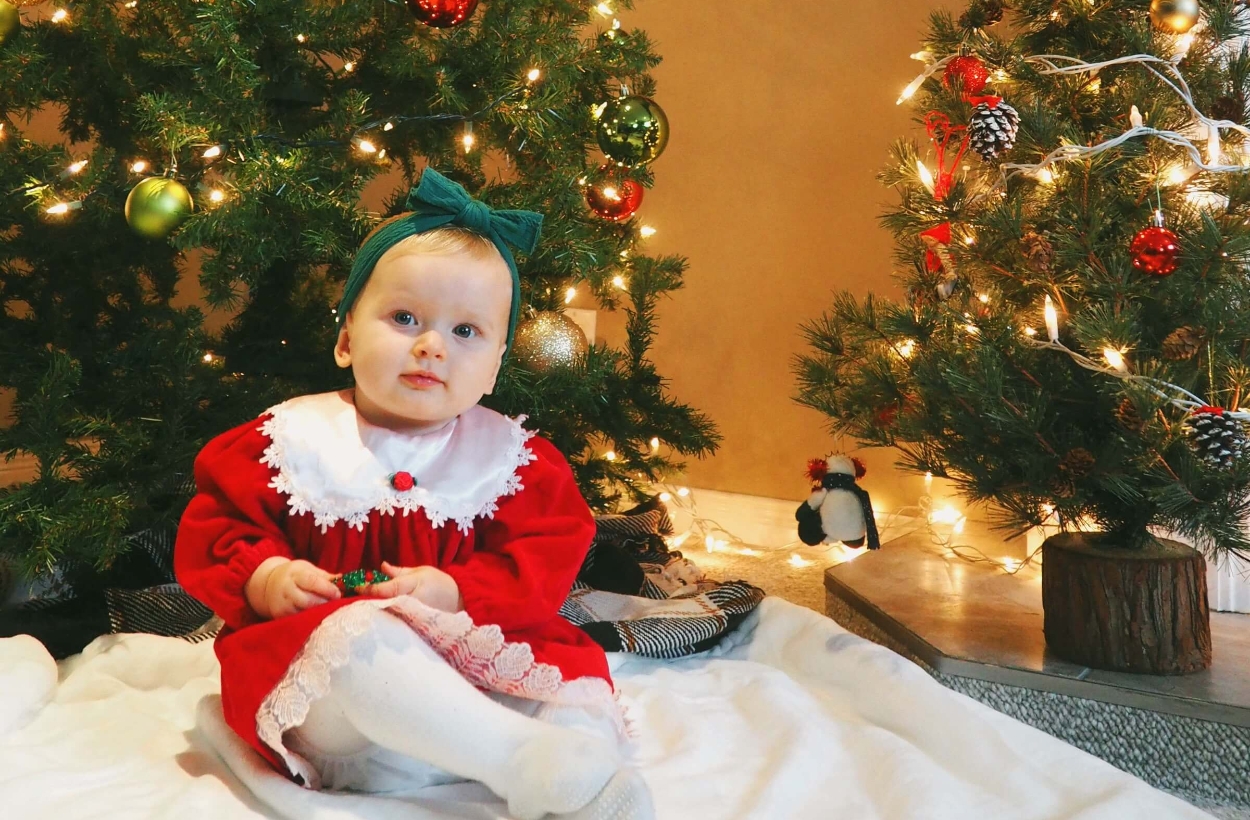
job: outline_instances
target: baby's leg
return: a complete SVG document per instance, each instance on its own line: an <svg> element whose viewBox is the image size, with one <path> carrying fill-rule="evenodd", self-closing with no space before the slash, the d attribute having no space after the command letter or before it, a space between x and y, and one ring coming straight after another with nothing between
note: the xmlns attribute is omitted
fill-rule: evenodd
<svg viewBox="0 0 1250 820"><path fill-rule="evenodd" d="M466 778L479 781L508 801L510 812L522 820L581 809L599 794L622 765L613 742L545 723L520 714L485 696L456 672L409 627L392 614L380 610L374 615L371 633L376 640L361 639L354 643L352 660L332 675L332 693L345 718L359 733L376 744Z"/></svg>

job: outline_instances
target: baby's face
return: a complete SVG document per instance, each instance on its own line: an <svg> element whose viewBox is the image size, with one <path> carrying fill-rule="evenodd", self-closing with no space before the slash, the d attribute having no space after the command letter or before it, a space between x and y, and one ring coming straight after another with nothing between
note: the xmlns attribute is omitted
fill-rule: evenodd
<svg viewBox="0 0 1250 820"><path fill-rule="evenodd" d="M501 258L482 258L466 253L438 255L402 253L383 256L346 319L334 350L338 366L352 368L356 383L355 400L360 413L368 422L393 429L416 432L438 428L474 405L494 388L506 345L512 293L511 274Z"/></svg>

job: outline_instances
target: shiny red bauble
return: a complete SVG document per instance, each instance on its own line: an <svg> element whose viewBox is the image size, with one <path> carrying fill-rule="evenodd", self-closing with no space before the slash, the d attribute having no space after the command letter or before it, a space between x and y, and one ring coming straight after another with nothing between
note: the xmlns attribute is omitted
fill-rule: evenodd
<svg viewBox="0 0 1250 820"><path fill-rule="evenodd" d="M595 177L586 187L585 194L588 206L597 216L611 221L622 222L631 218L641 205L644 189L641 184L626 177L612 166L604 165L599 168Z"/></svg>
<svg viewBox="0 0 1250 820"><path fill-rule="evenodd" d="M406 5L413 16L423 23L432 27L441 28L453 27L461 24L471 17L478 4L479 0L406 0Z"/></svg>
<svg viewBox="0 0 1250 820"><path fill-rule="evenodd" d="M965 97L979 94L984 90L989 78L989 71L985 65L979 58L969 55L964 55L953 58L947 63L943 79L943 84L949 88L957 82Z"/></svg>
<svg viewBox="0 0 1250 820"><path fill-rule="evenodd" d="M1142 230L1135 235L1130 247L1133 267L1154 276L1169 276L1178 268L1176 259L1179 249L1177 234L1170 230L1159 226L1152 226Z"/></svg>

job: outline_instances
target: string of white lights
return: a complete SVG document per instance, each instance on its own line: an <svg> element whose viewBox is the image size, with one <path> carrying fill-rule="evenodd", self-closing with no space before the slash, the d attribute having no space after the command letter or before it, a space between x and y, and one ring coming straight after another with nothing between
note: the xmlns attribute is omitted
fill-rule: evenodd
<svg viewBox="0 0 1250 820"><path fill-rule="evenodd" d="M1037 347L1058 351L1064 353L1080 366L1088 370L1140 384L1179 409L1190 412L1210 404L1199 396L1183 388L1165 381L1128 372L1128 363L1124 360L1124 351L1107 347L1103 352L1108 364L1101 364L1059 342L1030 338L1026 338L1027 342ZM1250 411L1235 410L1226 412L1230 416L1244 422L1250 422Z"/></svg>
<svg viewBox="0 0 1250 820"><path fill-rule="evenodd" d="M1035 175L1057 163L1095 156L1139 137L1153 137L1185 149L1192 163L1187 178L1200 170L1215 173L1247 173L1245 164L1224 164L1220 135L1221 129L1234 131L1250 139L1250 128L1228 120L1217 120L1204 115L1196 106L1187 82L1174 62L1146 54L1137 54L1094 63L1067 56L1050 54L1027 57L1024 62L1045 66L1039 73L1046 75L1065 75L1083 73L1096 73L1109 66L1132 64L1142 65L1176 93L1188 108L1198 128L1205 128L1207 139L1207 155L1205 160L1200 150L1187 135L1174 131L1145 126L1140 113L1134 105L1130 118L1130 129L1119 135L1092 146L1074 145L1061 145L1036 163L1005 163L1001 167L1006 177L1021 174ZM1163 67L1173 78L1164 75L1155 65Z"/></svg>

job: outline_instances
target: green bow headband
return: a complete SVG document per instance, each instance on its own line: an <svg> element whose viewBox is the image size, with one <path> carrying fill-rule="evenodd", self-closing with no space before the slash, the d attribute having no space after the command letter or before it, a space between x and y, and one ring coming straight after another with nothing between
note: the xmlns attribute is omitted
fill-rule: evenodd
<svg viewBox="0 0 1250 820"><path fill-rule="evenodd" d="M520 282L517 264L508 246L530 253L536 247L543 217L537 212L514 210L495 210L470 196L464 188L428 167L423 173L418 186L410 191L405 207L411 213L384 226L369 237L358 251L337 310L337 322L342 323L370 277L378 261L386 251L404 239L445 226L461 227L490 239L508 265L512 279L512 296L507 345L510 350L518 320L520 305Z"/></svg>

